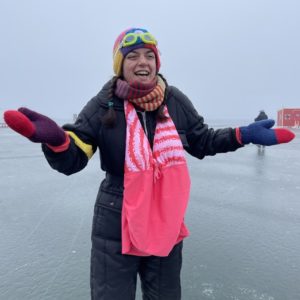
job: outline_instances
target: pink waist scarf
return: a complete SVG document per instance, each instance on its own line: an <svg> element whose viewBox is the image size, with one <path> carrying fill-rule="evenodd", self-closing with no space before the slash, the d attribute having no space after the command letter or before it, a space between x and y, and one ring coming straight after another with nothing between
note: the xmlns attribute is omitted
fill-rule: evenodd
<svg viewBox="0 0 300 300"><path fill-rule="evenodd" d="M166 121L158 121L155 132L153 151L145 134L133 105L125 100L124 105L127 124L126 135L126 146L123 205L122 210L122 253L140 256L167 256L175 245L190 234L184 223L184 218L190 191L190 178L182 144L174 124L165 106L164 114L168 117Z"/></svg>

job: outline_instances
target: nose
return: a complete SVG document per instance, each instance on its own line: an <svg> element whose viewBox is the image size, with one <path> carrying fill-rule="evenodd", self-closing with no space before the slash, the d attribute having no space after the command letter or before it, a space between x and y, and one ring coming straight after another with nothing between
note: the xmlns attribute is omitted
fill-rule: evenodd
<svg viewBox="0 0 300 300"><path fill-rule="evenodd" d="M138 62L139 65L145 65L147 63L147 59L145 55L140 55Z"/></svg>

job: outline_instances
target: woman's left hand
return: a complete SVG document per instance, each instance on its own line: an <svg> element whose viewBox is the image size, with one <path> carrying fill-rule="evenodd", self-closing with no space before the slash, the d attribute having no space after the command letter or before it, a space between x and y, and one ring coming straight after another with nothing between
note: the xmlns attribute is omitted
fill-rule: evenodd
<svg viewBox="0 0 300 300"><path fill-rule="evenodd" d="M275 123L275 121L271 119L267 119L252 123L247 126L236 128L236 133L237 139L239 143L244 145L250 143L263 145L267 146L279 144L283 143L287 143L294 139L295 135L291 130L284 128L276 128L272 129Z"/></svg>

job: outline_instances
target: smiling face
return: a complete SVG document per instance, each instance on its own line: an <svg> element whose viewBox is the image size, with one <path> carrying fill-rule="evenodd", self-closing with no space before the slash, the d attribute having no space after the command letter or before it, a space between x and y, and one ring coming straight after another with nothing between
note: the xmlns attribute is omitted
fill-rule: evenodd
<svg viewBox="0 0 300 300"><path fill-rule="evenodd" d="M154 53L151 49L143 48L138 48L128 53L124 59L123 64L123 75L125 80L129 83L136 82L146 84L152 82L156 76L156 58Z"/></svg>

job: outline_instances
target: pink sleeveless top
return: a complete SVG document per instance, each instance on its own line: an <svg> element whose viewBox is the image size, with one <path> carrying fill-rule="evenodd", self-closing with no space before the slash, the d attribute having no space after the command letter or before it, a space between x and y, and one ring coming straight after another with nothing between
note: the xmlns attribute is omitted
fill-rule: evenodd
<svg viewBox="0 0 300 300"><path fill-rule="evenodd" d="M140 256L167 256L175 245L189 235L188 230L184 223L184 217L189 197L190 187L190 178L182 144L174 124L165 106L165 113L167 120L162 122L158 121L155 132L153 151L145 134L133 105L125 100L124 105L127 124L126 135L126 146L123 205L122 210L122 253Z"/></svg>

